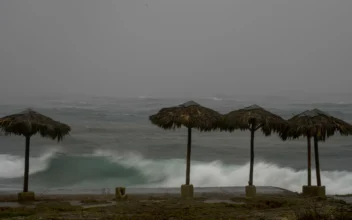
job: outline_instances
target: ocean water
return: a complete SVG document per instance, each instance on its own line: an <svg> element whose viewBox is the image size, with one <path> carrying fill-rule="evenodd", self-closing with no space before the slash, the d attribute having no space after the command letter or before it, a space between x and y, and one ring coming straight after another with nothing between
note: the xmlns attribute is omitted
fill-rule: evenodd
<svg viewBox="0 0 352 220"><path fill-rule="evenodd" d="M141 97L135 98L121 98L87 97L83 98L35 98L19 101L14 100L0 103L0 117L29 107L72 126L72 134L59 143L39 137L32 138L30 156L30 190L43 191L57 189L91 189L112 188L117 186L138 187L178 187L185 182L185 161L187 132L185 128L165 131L151 124L147 117L157 112L160 108L183 103L187 99L165 99ZM212 132L200 133L194 129L191 170L191 182L196 186L243 186L247 184L249 172L249 132ZM275 186L297 191L307 182L306 161L306 139L282 142L275 134L266 138L258 131L255 138L255 153L254 184L260 186ZM322 182L327 188L327 193L332 194L352 193L352 138L337 135L320 144L320 151ZM264 100L248 101L217 98L194 99L194 101L223 113L252 104L257 104L287 119L293 115L310 108L318 108L344 120L352 123L352 103L331 103L268 99ZM24 154L24 138L17 136L0 136L0 191L21 190L23 178ZM315 169L311 175L315 184Z"/></svg>

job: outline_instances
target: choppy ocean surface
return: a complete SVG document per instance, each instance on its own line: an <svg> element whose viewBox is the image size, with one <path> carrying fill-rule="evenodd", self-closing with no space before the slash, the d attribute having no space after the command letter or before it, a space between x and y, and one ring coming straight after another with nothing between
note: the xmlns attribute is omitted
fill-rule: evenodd
<svg viewBox="0 0 352 220"><path fill-rule="evenodd" d="M149 123L148 116L157 112L160 108L180 104L189 100L181 99L163 99L141 97L137 98L43 98L17 102L13 101L0 103L0 117L23 110L29 107L72 126L72 134L60 143L38 137L33 138L31 144L30 173L30 189L40 191L51 189L89 189L112 188L117 186L142 187L179 187L185 180L186 129L165 131ZM247 184L249 172L249 132L221 132L201 133L194 130L191 169L191 182L196 186L243 186ZM255 153L254 184L260 186L275 186L297 191L307 182L306 161L306 139L282 142L275 134L270 137L265 137L257 131L255 141ZM341 194L352 193L352 138L336 135L320 145L320 153L323 184L327 186L327 194ZM294 102L272 99L253 102L218 98L194 99L201 104L223 113L252 104L257 104L287 119L298 112L315 107L352 123L352 103L322 103ZM0 191L21 190L24 161L24 138L16 136L0 136ZM313 183L315 183L315 171L313 171Z"/></svg>

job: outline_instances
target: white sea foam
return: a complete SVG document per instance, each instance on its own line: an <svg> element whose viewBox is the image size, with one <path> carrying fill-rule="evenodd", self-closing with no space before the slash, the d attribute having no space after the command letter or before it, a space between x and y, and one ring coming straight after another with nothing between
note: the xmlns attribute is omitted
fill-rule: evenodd
<svg viewBox="0 0 352 220"><path fill-rule="evenodd" d="M145 159L140 155L131 153L127 154L120 154L109 151L104 151L100 150L95 152L95 155L106 156L112 159L116 162L128 167L133 167L139 169L144 175L153 180L164 179L162 182L153 184L148 186L161 187L178 187L185 182L185 161L181 159L159 160L158 161ZM242 186L247 185L249 173L249 163L242 165L226 165L219 161L214 161L209 163L192 161L191 166L191 182L196 186L202 187L219 186ZM256 162L254 168L254 184L260 186L274 186L283 188L294 191L301 191L302 185L305 185L307 181L307 170L298 170L288 167L280 167L274 164L263 162ZM321 178L323 183L326 187L329 194L346 194L352 192L352 185L350 184L352 180L352 172L342 171L321 171ZM313 168L312 173L312 182L316 184L315 171Z"/></svg>
<svg viewBox="0 0 352 220"><path fill-rule="evenodd" d="M137 153L132 152L122 153L104 150L96 150L94 154L86 155L78 155L70 163L79 162L79 157L89 157L93 158L98 157L97 163L90 165L100 168L95 172L99 172L97 180L85 179L84 175L72 185L66 187L71 187L88 186L94 188L111 187L105 184L114 183L120 179L119 172L125 172L122 170L112 172L111 176L99 176L100 172L106 171L102 166L107 164L97 164L103 158L114 164L127 168L136 170L140 174L149 181L139 183L132 186L145 187L178 187L185 182L185 160L181 159L158 160L146 159ZM191 170L191 180L192 184L199 187L216 186L243 186L248 184L249 164L237 165L225 165L221 161L205 162L192 161ZM294 191L301 191L301 187L306 184L307 178L307 174L306 170L296 170L289 167L280 167L274 164L263 162L256 162L254 168L254 184L258 186L274 186L283 188ZM326 187L328 194L346 194L352 192L352 172L342 171L321 171L322 182ZM24 161L22 157L7 155L0 155L0 178L15 178L23 176L23 169ZM51 150L38 157L32 157L30 163L30 173L32 174L49 169L51 159L57 155L58 150ZM315 174L315 170L312 170L312 182L316 183ZM60 178L64 178L66 171L61 173ZM79 171L73 170L76 175L80 175ZM131 178L128 175L122 178ZM76 167L81 167L79 163ZM112 166L108 169L114 169Z"/></svg>
<svg viewBox="0 0 352 220"><path fill-rule="evenodd" d="M23 176L24 168L24 159L23 157L5 154L0 154L0 178L12 178L21 177ZM60 151L60 149L56 148L52 148L54 149L49 149L49 150L38 157L30 157L30 164L29 173L32 174L46 169L50 160L54 155Z"/></svg>

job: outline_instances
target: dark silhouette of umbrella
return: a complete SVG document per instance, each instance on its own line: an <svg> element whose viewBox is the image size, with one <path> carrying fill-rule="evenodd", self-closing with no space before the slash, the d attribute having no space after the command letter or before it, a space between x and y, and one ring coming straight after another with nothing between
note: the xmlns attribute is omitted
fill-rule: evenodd
<svg viewBox="0 0 352 220"><path fill-rule="evenodd" d="M311 186L311 138L313 138L314 143L317 183L318 186L321 186L320 169L319 156L318 145L318 141L324 141L331 136L338 132L342 135L352 135L352 125L344 121L334 117L318 109L314 109L312 110L308 110L294 116L288 120L290 128L287 133L283 133L283 139L291 138L296 139L302 136L307 138L308 164L308 186Z"/></svg>
<svg viewBox="0 0 352 220"><path fill-rule="evenodd" d="M0 128L7 136L12 134L17 135L24 136L26 140L25 159L24 182L23 188L23 192L28 192L28 184L29 164L30 142L30 138L34 135L38 133L43 137L46 137L54 140L61 141L65 135L68 135L71 129L68 125L61 123L41 114L30 109L28 109L20 113L10 115L0 118Z"/></svg>
<svg viewBox="0 0 352 220"><path fill-rule="evenodd" d="M192 128L195 128L201 131L209 131L214 130L218 128L218 124L221 119L221 114L211 109L204 107L193 101L188 102L175 107L164 108L160 110L157 114L151 115L149 118L152 123L164 129L171 129L180 128L182 125L188 128L187 156L186 175L186 185L190 185L190 170L191 150Z"/></svg>
<svg viewBox="0 0 352 220"><path fill-rule="evenodd" d="M267 136L271 135L272 131L280 134L286 131L288 127L288 122L281 117L270 112L257 105L253 105L248 107L233 111L230 112L224 115L221 125L221 130L225 130L231 132L237 129L242 130L249 130L251 134L250 151L250 169L249 180L248 184L253 186L253 177L254 155L254 140L255 132L259 129Z"/></svg>

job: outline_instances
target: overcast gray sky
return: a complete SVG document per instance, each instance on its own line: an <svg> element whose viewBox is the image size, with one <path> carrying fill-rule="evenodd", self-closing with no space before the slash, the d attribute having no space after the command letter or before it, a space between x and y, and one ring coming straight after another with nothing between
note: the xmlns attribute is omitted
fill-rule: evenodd
<svg viewBox="0 0 352 220"><path fill-rule="evenodd" d="M347 0L0 0L0 68L1 78L0 91L3 97L10 93L17 94L92 94L114 96L214 96L218 94L234 95L239 94L284 94L296 91L304 91L310 93L347 93L352 91L352 0Z"/></svg>

